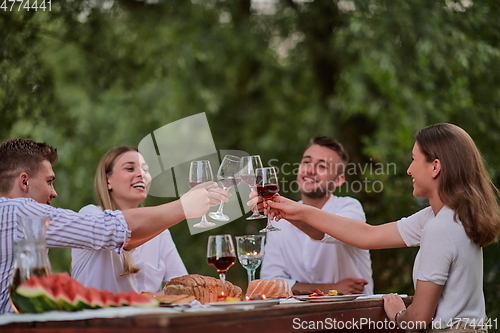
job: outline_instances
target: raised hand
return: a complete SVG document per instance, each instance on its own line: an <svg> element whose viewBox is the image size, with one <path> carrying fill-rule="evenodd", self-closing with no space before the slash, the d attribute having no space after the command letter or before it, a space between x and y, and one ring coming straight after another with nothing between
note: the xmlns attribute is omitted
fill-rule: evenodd
<svg viewBox="0 0 500 333"><path fill-rule="evenodd" d="M205 182L194 187L184 194L180 199L186 218L195 218L203 216L208 211L210 207L218 205L222 202L228 202L231 195L229 192L223 189L219 188L215 182Z"/></svg>
<svg viewBox="0 0 500 333"><path fill-rule="evenodd" d="M247 206L252 206L257 205L257 208L259 212L263 212L264 210L264 200L260 197L256 191L251 191L249 195L250 200L247 202Z"/></svg>
<svg viewBox="0 0 500 333"><path fill-rule="evenodd" d="M265 202L265 212L269 214L273 220L287 219L288 220L302 220L301 216L303 211L307 206L297 202L286 198L279 195L276 195L271 198L272 199Z"/></svg>

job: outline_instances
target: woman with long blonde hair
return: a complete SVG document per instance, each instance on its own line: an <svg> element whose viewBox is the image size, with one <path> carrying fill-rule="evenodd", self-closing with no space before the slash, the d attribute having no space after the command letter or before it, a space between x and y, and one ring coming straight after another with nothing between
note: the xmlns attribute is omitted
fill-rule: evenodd
<svg viewBox="0 0 500 333"><path fill-rule="evenodd" d="M410 216L397 221L374 226L327 213L314 207L298 204L294 201L278 196L267 202L274 218L285 218L315 239L321 239L325 233L353 246L365 249L375 249L420 246L419 251L415 260L413 274L415 291L412 303L407 309L401 297L393 294L383 295L386 315L403 329L414 329L417 324L427 332L438 332L444 329L460 332L486 332L488 327L483 290L483 266L482 247L496 241L500 231L500 210L498 200L498 192L488 174L481 156L471 137L460 127L450 124L436 124L420 130L415 136L416 140L412 152L412 161L406 172L412 179L414 196L428 198L430 206Z"/></svg>
<svg viewBox="0 0 500 333"><path fill-rule="evenodd" d="M187 271L179 255L170 233L167 229L146 243L129 252L123 251L121 255L111 250L94 250L72 249L72 276L85 285L108 290L115 293L133 290L139 292L145 291L154 293L160 290L163 283L174 277L186 275ZM105 210L125 210L138 207L146 199L151 178L144 159L137 149L132 147L123 146L112 149L105 153L98 164L94 184L98 205L89 205L82 208L79 213L92 214L98 214Z"/></svg>

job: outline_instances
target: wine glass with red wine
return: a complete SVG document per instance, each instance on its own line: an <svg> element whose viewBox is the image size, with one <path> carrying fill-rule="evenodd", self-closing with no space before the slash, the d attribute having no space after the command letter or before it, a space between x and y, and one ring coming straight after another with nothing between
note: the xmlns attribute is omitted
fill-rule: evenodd
<svg viewBox="0 0 500 333"><path fill-rule="evenodd" d="M235 264L236 260L236 254L234 245L232 239L231 235L227 234L221 235L213 235L209 236L208 240L207 249L207 260L208 264L216 269L221 281L222 289L222 297L228 296L225 293L225 286L226 272L231 266Z"/></svg>
<svg viewBox="0 0 500 333"><path fill-rule="evenodd" d="M226 155L223 159L221 164L218 170L217 177L219 181L223 186L224 190L229 191L231 187L235 186L239 184L241 180L240 171L241 173L241 160L239 157L231 155ZM221 202L217 211L209 213L209 216L214 219L220 221L228 221L231 219L223 213L224 202Z"/></svg>
<svg viewBox="0 0 500 333"><path fill-rule="evenodd" d="M265 201L271 199L273 195L279 192L279 185L278 181L277 172L274 167L256 168L256 187L258 195ZM270 215L268 214L267 224L265 228L259 231L262 232L275 231L279 231L280 229L273 226L271 222Z"/></svg>
<svg viewBox="0 0 500 333"><path fill-rule="evenodd" d="M202 160L198 161L192 161L190 165L189 178L189 187L192 188L204 182L213 181L213 176L211 166L209 160ZM200 222L193 225L193 227L198 228L203 228L212 227L216 225L216 224L207 220L206 215L203 215Z"/></svg>
<svg viewBox="0 0 500 333"><path fill-rule="evenodd" d="M254 155L252 156L245 156L241 158L242 163L241 180L249 186L252 192L256 192L256 181L255 170L263 167L260 156L258 155ZM257 208L257 204L252 207L252 215L245 219L250 220L266 218L266 216L260 213Z"/></svg>

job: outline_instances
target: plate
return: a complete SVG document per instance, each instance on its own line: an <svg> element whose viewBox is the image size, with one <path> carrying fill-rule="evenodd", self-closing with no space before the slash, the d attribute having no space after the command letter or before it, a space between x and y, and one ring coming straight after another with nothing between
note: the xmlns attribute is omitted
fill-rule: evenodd
<svg viewBox="0 0 500 333"><path fill-rule="evenodd" d="M252 300L248 301L230 302L219 302L207 303L211 306L217 307L236 308L248 306L253 306L254 308L269 307L276 305L280 303L279 299L271 299L267 300Z"/></svg>
<svg viewBox="0 0 500 333"><path fill-rule="evenodd" d="M381 297L385 294L375 294L373 295L361 296L357 299L362 300L378 300L383 298ZM405 298L409 296L406 294L398 294L401 298Z"/></svg>
<svg viewBox="0 0 500 333"><path fill-rule="evenodd" d="M315 303L316 302L334 302L351 301L361 296L364 296L364 294L353 294L352 295L348 295L326 296L310 296L306 295L296 296L293 297L299 300Z"/></svg>

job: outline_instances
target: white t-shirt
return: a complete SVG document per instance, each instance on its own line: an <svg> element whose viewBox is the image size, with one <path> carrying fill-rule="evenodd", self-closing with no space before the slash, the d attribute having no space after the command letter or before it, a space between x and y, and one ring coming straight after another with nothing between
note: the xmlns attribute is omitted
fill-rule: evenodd
<svg viewBox="0 0 500 333"><path fill-rule="evenodd" d="M437 329L452 325L460 320L478 324L484 323L485 317L485 304L483 290L483 262L482 249L468 237L460 221L455 221L453 217L454 211L445 206L434 216L432 209L428 207L406 218L402 218L397 223L398 230L407 246L420 246L413 268L413 278L415 286L417 280L432 282L439 285L444 285L444 289L438 304L436 313L432 323L433 327Z"/></svg>
<svg viewBox="0 0 500 333"><path fill-rule="evenodd" d="M284 219L274 224L282 230L280 231L267 233L265 251L260 277L265 279L274 278L285 279L291 287L297 282L318 284L329 283L336 283L347 278L364 278L370 282L365 287L364 294L373 294L373 285L371 263L369 251L360 249L341 242L330 236L326 237L321 241L315 241ZM338 215L355 219L365 222L365 216L361 205L358 200L350 197L339 197L332 195L322 208L322 210Z"/></svg>
<svg viewBox="0 0 500 333"><path fill-rule="evenodd" d="M145 291L152 292L160 291L162 283L179 276L186 275L187 271L177 250L174 242L168 229L157 236L131 251L135 266L140 268L139 273L120 276L123 271L123 261L122 256L111 250L96 250L72 249L72 277L88 287L94 287L101 290L108 290L114 293L131 291L141 292ZM94 205L89 205L81 208L80 213L96 215L102 213L102 209Z"/></svg>

